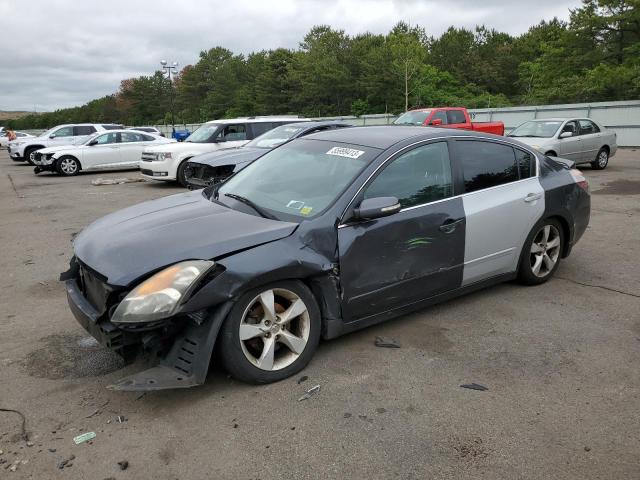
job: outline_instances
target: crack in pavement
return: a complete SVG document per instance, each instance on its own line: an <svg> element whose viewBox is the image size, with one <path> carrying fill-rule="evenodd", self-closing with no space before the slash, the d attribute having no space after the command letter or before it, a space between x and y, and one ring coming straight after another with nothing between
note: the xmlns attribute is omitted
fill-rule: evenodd
<svg viewBox="0 0 640 480"><path fill-rule="evenodd" d="M8 177L13 190L17 197L18 198L24 198L23 196L18 193L12 177L11 174L7 174L7 178Z"/></svg>
<svg viewBox="0 0 640 480"><path fill-rule="evenodd" d="M560 279L574 283L583 286L602 289L629 296L637 298L640 298L640 294L636 294L615 289L614 288L600 285L591 284L580 282L576 280L564 277L559 276L555 276L555 278Z"/></svg>

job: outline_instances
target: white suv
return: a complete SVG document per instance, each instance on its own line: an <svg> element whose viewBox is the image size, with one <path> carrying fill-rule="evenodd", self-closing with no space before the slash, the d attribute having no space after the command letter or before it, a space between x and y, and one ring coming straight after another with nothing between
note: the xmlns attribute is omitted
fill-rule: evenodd
<svg viewBox="0 0 640 480"><path fill-rule="evenodd" d="M202 125L197 129L183 142L145 148L139 165L143 176L150 179L168 181L178 181L181 185L186 186L184 171L188 160L196 155L220 149L239 147L251 140L274 128L285 124L303 121L307 120L291 116L266 116L262 117L251 117L210 121Z"/></svg>
<svg viewBox="0 0 640 480"><path fill-rule="evenodd" d="M34 155L37 150L48 147L78 144L85 140L91 135L97 132L118 129L123 129L122 125L110 124L68 124L56 126L39 136L25 139L17 139L9 143L9 152L12 159L17 161L26 160L33 165L35 159Z"/></svg>

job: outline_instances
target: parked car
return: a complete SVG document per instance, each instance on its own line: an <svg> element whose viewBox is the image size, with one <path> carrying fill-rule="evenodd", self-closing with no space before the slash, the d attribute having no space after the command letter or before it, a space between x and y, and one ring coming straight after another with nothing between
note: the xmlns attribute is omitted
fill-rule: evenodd
<svg viewBox="0 0 640 480"><path fill-rule="evenodd" d="M7 148L9 143L9 140L7 134L8 132L4 131L6 132L0 133L0 147L3 148ZM13 141L18 141L19 139L23 139L32 138L35 136L24 132L15 131L16 136L16 140Z"/></svg>
<svg viewBox="0 0 640 480"><path fill-rule="evenodd" d="M146 349L159 353L159 365L115 383L115 390L149 390L195 386L205 380L214 344L227 371L239 380L256 383L277 381L297 373L310 361L321 337L329 339L495 283L518 278L525 284L539 284L548 280L584 233L590 218L590 196L585 178L568 161L550 158L513 139L462 131L408 127L374 126L331 130L299 138L269 152L222 184L142 203L98 219L75 237L70 269L63 274L70 308L81 325L102 343L130 360Z"/></svg>
<svg viewBox="0 0 640 480"><path fill-rule="evenodd" d="M424 126L443 127L457 129L471 130L498 135L504 135L505 128L503 122L472 122L471 116L466 108L439 107L441 108L417 109L406 112L396 119L393 123L397 125L407 125Z"/></svg>
<svg viewBox="0 0 640 480"><path fill-rule="evenodd" d="M311 121L307 122L293 123L274 128L251 141L243 146L232 149L224 149L196 156L188 161L184 173L187 187L191 189L202 188L222 181L244 168L252 162L274 148L296 138L326 130L350 127L350 124L340 121Z"/></svg>
<svg viewBox="0 0 640 480"><path fill-rule="evenodd" d="M601 124L589 118L547 118L528 121L520 125L510 132L509 136L529 145L534 148L549 156L559 156L573 161L577 164L591 163L592 168L600 170L606 168L610 157L614 156L617 150L617 133L608 130Z"/></svg>
<svg viewBox="0 0 640 480"><path fill-rule="evenodd" d="M181 185L186 186L186 180L184 174L187 161L196 155L221 149L242 146L251 140L276 127L285 124L304 121L296 117L249 117L242 118L218 120L207 122L193 132L185 141L167 146L152 147L144 150L140 163L141 172L144 177L155 180L170 181L178 181Z"/></svg>
<svg viewBox="0 0 640 480"><path fill-rule="evenodd" d="M176 141L151 134L122 129L96 133L79 145L70 145L44 148L35 152L34 161L35 167L33 172L37 174L44 171L56 172L62 175L69 176L76 175L81 171L87 171L111 169L137 169L140 156L146 146L172 143Z"/></svg>
<svg viewBox="0 0 640 480"><path fill-rule="evenodd" d="M13 160L20 161L26 160L34 166L34 153L40 149L53 146L68 145L78 144L83 142L91 135L97 132L103 132L108 130L123 129L122 125L108 124L71 124L56 126L39 136L26 139L19 139L9 144L9 150L10 156Z"/></svg>
<svg viewBox="0 0 640 480"><path fill-rule="evenodd" d="M166 136L159 130L155 127L147 126L143 126L141 127L130 127L129 130L140 131L140 132L149 133L159 136L164 137Z"/></svg>

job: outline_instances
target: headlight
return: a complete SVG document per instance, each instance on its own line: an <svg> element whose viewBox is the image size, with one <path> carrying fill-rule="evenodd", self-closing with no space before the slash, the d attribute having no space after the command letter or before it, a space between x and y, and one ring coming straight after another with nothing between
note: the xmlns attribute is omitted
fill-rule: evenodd
<svg viewBox="0 0 640 480"><path fill-rule="evenodd" d="M111 319L113 323L130 323L149 322L169 317L175 313L181 301L189 292L201 277L215 264L211 261L199 260L192 260L178 263L167 268L154 275L140 284L123 299L116 309Z"/></svg>
<svg viewBox="0 0 640 480"><path fill-rule="evenodd" d="M163 161L161 160L171 159L172 157L172 153L170 152L162 152L158 154L158 160Z"/></svg>
<svg viewBox="0 0 640 480"><path fill-rule="evenodd" d="M538 145L530 145L530 147L535 149L540 150L540 146Z"/></svg>
<svg viewBox="0 0 640 480"><path fill-rule="evenodd" d="M17 142L15 141L10 143L12 144L10 145L15 146L19 146L25 144L26 142L22 141L24 142Z"/></svg>

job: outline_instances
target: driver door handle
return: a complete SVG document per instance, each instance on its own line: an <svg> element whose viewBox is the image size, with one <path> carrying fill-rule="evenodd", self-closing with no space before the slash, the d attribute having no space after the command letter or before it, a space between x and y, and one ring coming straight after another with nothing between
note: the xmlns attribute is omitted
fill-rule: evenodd
<svg viewBox="0 0 640 480"><path fill-rule="evenodd" d="M450 218L446 220L445 221L439 228L440 231L446 234L452 233L456 228L459 224L463 222L464 218L462 218L455 220Z"/></svg>
<svg viewBox="0 0 640 480"><path fill-rule="evenodd" d="M524 199L525 202L528 203L538 200L542 198L542 194L540 193L529 193Z"/></svg>

